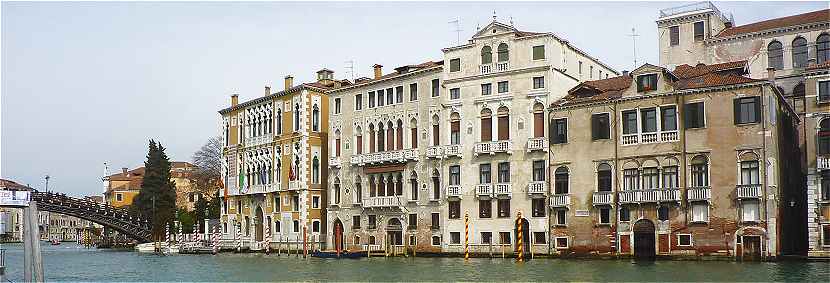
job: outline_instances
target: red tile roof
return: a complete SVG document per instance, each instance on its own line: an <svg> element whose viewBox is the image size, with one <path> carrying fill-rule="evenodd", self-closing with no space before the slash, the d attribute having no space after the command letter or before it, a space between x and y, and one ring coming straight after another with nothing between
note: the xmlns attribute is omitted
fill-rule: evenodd
<svg viewBox="0 0 830 283"><path fill-rule="evenodd" d="M679 78L688 78L702 75L708 73L734 69L745 68L747 63L746 59L741 61L736 61L710 65L700 64L694 67L686 64L681 65L676 67L672 73Z"/></svg>
<svg viewBox="0 0 830 283"><path fill-rule="evenodd" d="M708 73L700 76L679 80L673 84L675 89L682 90L710 87L729 85L764 81L735 75L734 74L722 75L714 73Z"/></svg>
<svg viewBox="0 0 830 283"><path fill-rule="evenodd" d="M410 65L406 65L395 68L395 71L384 75L376 79L372 78L367 78L363 77L356 80L354 84L350 85L342 85L343 88L351 86L363 85L386 79L391 78L411 72L416 71L422 69L430 68L439 66L443 66L444 62L443 61L429 61L418 64ZM404 69L409 69L406 71L401 73Z"/></svg>
<svg viewBox="0 0 830 283"><path fill-rule="evenodd" d="M1 187L7 190L17 191L22 190L30 190L33 189L27 186L23 185L22 185L13 181L5 179L0 179L0 187Z"/></svg>
<svg viewBox="0 0 830 283"><path fill-rule="evenodd" d="M766 30L799 25L821 22L826 22L830 21L830 9L827 9L796 15L773 19L729 28L725 29L718 34L717 37L727 37L742 34L757 32Z"/></svg>

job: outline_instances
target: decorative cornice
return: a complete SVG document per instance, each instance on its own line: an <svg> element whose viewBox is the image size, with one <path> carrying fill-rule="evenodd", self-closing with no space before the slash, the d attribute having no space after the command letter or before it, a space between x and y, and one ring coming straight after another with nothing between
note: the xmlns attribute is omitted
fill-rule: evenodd
<svg viewBox="0 0 830 283"><path fill-rule="evenodd" d="M396 79L406 78L407 77L432 71L442 71L444 65L440 65L409 72L408 72L394 76L385 78L378 80L373 80L365 83L352 85L331 90L324 92L327 94L332 94L354 89L356 88L365 87Z"/></svg>
<svg viewBox="0 0 830 283"><path fill-rule="evenodd" d="M445 84L461 82L465 81L496 77L523 73L537 71L546 71L552 68L550 65L542 65L544 66L529 67L516 69L512 69L507 71L499 72L495 72L487 74L482 74L450 79L444 81Z"/></svg>
<svg viewBox="0 0 830 283"><path fill-rule="evenodd" d="M794 32L804 30L818 29L819 30L830 28L830 21L827 22L811 23L800 25L783 27L779 28L765 30L756 32L739 34L725 37L720 37L716 36L705 40L705 44L710 45L720 43L733 41L774 35L784 33Z"/></svg>

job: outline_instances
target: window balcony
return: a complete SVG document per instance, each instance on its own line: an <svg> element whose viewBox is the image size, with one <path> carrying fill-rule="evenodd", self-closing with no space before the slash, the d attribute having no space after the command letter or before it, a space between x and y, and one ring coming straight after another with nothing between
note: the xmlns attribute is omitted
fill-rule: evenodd
<svg viewBox="0 0 830 283"><path fill-rule="evenodd" d="M377 197L372 197L364 198L363 203L363 207L369 208L388 207L398 207L400 204L398 196L381 196Z"/></svg>
<svg viewBox="0 0 830 283"><path fill-rule="evenodd" d="M362 155L352 155L350 158L350 160L351 164L356 165L362 164Z"/></svg>
<svg viewBox="0 0 830 283"><path fill-rule="evenodd" d="M623 135L622 136L622 144L624 145L628 145L637 144L638 142L638 135L636 134L625 134Z"/></svg>
<svg viewBox="0 0 830 283"><path fill-rule="evenodd" d="M819 170L823 170L830 169L830 155L817 155L816 162L816 169Z"/></svg>
<svg viewBox="0 0 830 283"><path fill-rule="evenodd" d="M434 146L427 148L426 154L427 158L433 158L438 159L442 158L443 151L443 147L441 146Z"/></svg>
<svg viewBox="0 0 830 283"><path fill-rule="evenodd" d="M711 188L708 186L701 186L697 187L689 187L686 192L687 192L687 201L709 201L711 197Z"/></svg>
<svg viewBox="0 0 830 283"><path fill-rule="evenodd" d="M678 141L678 132L676 131L665 131L660 133L660 140L663 142L671 142Z"/></svg>
<svg viewBox="0 0 830 283"><path fill-rule="evenodd" d="M664 189L657 190L657 201L660 202L676 202L680 201L680 196L679 189L677 188L662 188Z"/></svg>
<svg viewBox="0 0 830 283"><path fill-rule="evenodd" d="M668 142L674 142L678 141L679 136L677 130L673 131L668 131L656 132L642 133L626 134L622 135L622 145L647 144L653 143Z"/></svg>
<svg viewBox="0 0 830 283"><path fill-rule="evenodd" d="M444 152L445 156L450 157L454 157L452 156L458 157L462 157L462 153L461 146L456 144L454 145L448 145L444 147Z"/></svg>
<svg viewBox="0 0 830 283"><path fill-rule="evenodd" d="M545 194L546 192L546 185L545 181L534 181L529 183L527 187L527 191L529 195L536 194Z"/></svg>
<svg viewBox="0 0 830 283"><path fill-rule="evenodd" d="M542 137L538 137L536 138L532 138L528 140L527 145L527 152L538 151L548 152L548 143L546 138Z"/></svg>
<svg viewBox="0 0 830 283"><path fill-rule="evenodd" d="M483 196L491 197L493 193L493 186L490 184L479 184L475 186L476 194L476 195L480 197Z"/></svg>
<svg viewBox="0 0 830 283"><path fill-rule="evenodd" d="M451 197L456 198L461 198L462 196L462 189L460 185L448 185L446 189L446 194L449 199Z"/></svg>
<svg viewBox="0 0 830 283"><path fill-rule="evenodd" d="M404 158L408 160L417 161L419 160L418 156L418 152L417 149L405 149L404 151L403 149L404 157Z"/></svg>
<svg viewBox="0 0 830 283"><path fill-rule="evenodd" d="M342 166L341 162L340 157L330 157L329 160L329 166L337 168L341 168Z"/></svg>
<svg viewBox="0 0 830 283"><path fill-rule="evenodd" d="M480 65L480 70L481 74L488 74L493 72L493 65L491 64L484 64Z"/></svg>
<svg viewBox="0 0 830 283"><path fill-rule="evenodd" d="M650 133L642 133L641 136L641 143L655 143L659 142L659 137L657 132L654 132Z"/></svg>
<svg viewBox="0 0 830 283"><path fill-rule="evenodd" d="M608 191L605 191L601 192L594 192L592 198L593 204L596 205L608 205L612 204L613 200L613 192Z"/></svg>
<svg viewBox="0 0 830 283"><path fill-rule="evenodd" d="M489 154L493 155L497 153L501 153L501 152L510 154L512 147L512 141L506 140L501 140L497 141L480 142L475 144L474 151L475 155L477 156L481 154Z"/></svg>
<svg viewBox="0 0 830 283"><path fill-rule="evenodd" d="M508 71L509 69L509 65L507 61L503 61L505 62L497 62L496 65L496 72L501 72Z"/></svg>
<svg viewBox="0 0 830 283"><path fill-rule="evenodd" d="M495 195L500 196L498 195L504 196L508 196L508 197L512 195L511 184L509 183L497 183L499 184L495 184Z"/></svg>
<svg viewBox="0 0 830 283"><path fill-rule="evenodd" d="M269 134L259 136L255 137L247 137L244 141L244 146L248 147L261 145L266 144L273 142L273 135Z"/></svg>
<svg viewBox="0 0 830 283"><path fill-rule="evenodd" d="M618 192L619 198L619 203L636 203L640 200L639 196L640 192L639 190L624 190Z"/></svg>
<svg viewBox="0 0 830 283"><path fill-rule="evenodd" d="M740 198L761 198L762 196L762 192L761 185L759 184L750 184L748 185L737 185L736 187L737 193L737 197Z"/></svg>
<svg viewBox="0 0 830 283"><path fill-rule="evenodd" d="M569 194L555 194L550 197L550 206L553 207L566 207L570 205L570 198Z"/></svg>
<svg viewBox="0 0 830 283"><path fill-rule="evenodd" d="M289 185L288 189L291 190L300 190L302 187L302 185L300 181L289 181Z"/></svg>

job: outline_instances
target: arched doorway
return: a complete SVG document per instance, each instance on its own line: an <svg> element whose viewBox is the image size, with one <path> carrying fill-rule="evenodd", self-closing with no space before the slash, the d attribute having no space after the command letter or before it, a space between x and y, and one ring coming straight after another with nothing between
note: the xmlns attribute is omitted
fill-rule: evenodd
<svg viewBox="0 0 830 283"><path fill-rule="evenodd" d="M403 245L402 230L402 224L398 218L391 218L387 223L387 232L388 244L393 245L399 245L397 246Z"/></svg>
<svg viewBox="0 0 830 283"><path fill-rule="evenodd" d="M338 219L337 218L334 222L333 229L333 241L335 250L339 251L343 251L344 249L344 243L343 226L342 222Z"/></svg>
<svg viewBox="0 0 830 283"><path fill-rule="evenodd" d="M656 254L655 247L655 226L650 220L642 219L635 223L633 228L634 236L634 254L637 259L644 259L653 260Z"/></svg>
<svg viewBox="0 0 830 283"><path fill-rule="evenodd" d="M258 206L255 212L254 221L255 237L255 241L263 241L263 232L264 228L263 224L264 214L261 208L261 207Z"/></svg>
<svg viewBox="0 0 830 283"><path fill-rule="evenodd" d="M529 223L527 219L523 217L515 222L514 227L514 234L516 238L514 242L514 251L518 252L518 241L520 236L522 240L523 251L525 261L531 257L527 256L530 252L530 246L531 242L530 237L530 230ZM521 225L521 235L518 231L519 225Z"/></svg>

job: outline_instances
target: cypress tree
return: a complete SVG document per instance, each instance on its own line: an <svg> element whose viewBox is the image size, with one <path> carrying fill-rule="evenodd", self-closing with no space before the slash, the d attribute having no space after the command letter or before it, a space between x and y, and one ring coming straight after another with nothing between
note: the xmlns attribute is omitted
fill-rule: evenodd
<svg viewBox="0 0 830 283"><path fill-rule="evenodd" d="M164 235L164 225L173 221L174 219L176 195L175 188L175 183L170 178L170 171L171 165L169 159L164 152L165 148L160 144L150 139L149 148L145 165L145 173L143 177L140 192L135 198L132 207L135 212L151 220L153 235L157 237Z"/></svg>

